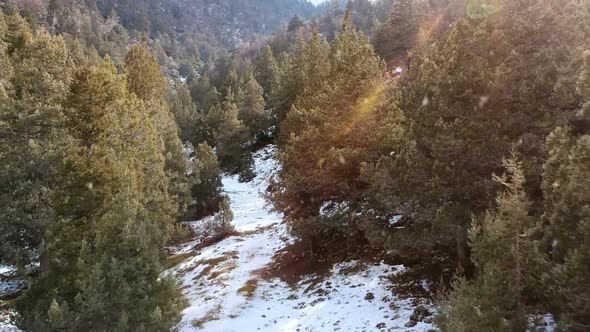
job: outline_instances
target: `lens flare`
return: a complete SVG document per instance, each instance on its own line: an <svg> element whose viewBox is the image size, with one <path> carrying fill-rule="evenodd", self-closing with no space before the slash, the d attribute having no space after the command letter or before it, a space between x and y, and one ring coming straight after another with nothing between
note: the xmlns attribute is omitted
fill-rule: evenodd
<svg viewBox="0 0 590 332"><path fill-rule="evenodd" d="M357 123L362 122L366 118L369 113L373 111L381 99L385 91L385 85L382 81L374 85L372 89L366 94L358 99L354 107L353 112L354 112L344 131L344 134L347 134L351 132Z"/></svg>

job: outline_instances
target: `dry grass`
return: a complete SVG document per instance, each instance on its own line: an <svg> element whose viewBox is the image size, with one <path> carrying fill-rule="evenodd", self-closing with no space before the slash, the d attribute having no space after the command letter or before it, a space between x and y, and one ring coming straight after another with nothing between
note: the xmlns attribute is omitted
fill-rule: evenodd
<svg viewBox="0 0 590 332"><path fill-rule="evenodd" d="M168 257L167 262L167 267L170 268L174 267L181 263L183 261L191 257L193 257L197 255L199 253L195 250L188 252Z"/></svg>
<svg viewBox="0 0 590 332"><path fill-rule="evenodd" d="M198 275L193 278L193 280L197 280L207 275L219 264L227 260L229 258L226 256L221 256L219 257L210 259L203 261L198 262L195 264L195 268L200 265L202 264L206 264L207 265Z"/></svg>
<svg viewBox="0 0 590 332"><path fill-rule="evenodd" d="M204 264L207 265L198 275L193 278L193 280L198 280L208 275L208 279L214 279L220 276L220 275L228 273L237 267L236 263L232 262L228 262L222 267L218 271L211 272L212 270L230 259L238 259L239 257L237 251L228 251L223 253L223 256L218 257L209 259L204 261L197 262L193 268L193 269L200 265Z"/></svg>
<svg viewBox="0 0 590 332"><path fill-rule="evenodd" d="M209 279L215 279L221 275L224 274L228 273L235 269L237 266L235 263L231 262L230 261L223 269L216 271L212 272L208 278Z"/></svg>
<svg viewBox="0 0 590 332"><path fill-rule="evenodd" d="M257 288L258 280L256 279L251 279L246 282L246 284L239 289L238 288L238 293L243 293L248 299L252 298Z"/></svg>
<svg viewBox="0 0 590 332"><path fill-rule="evenodd" d="M211 321L220 320L219 315L221 311L222 307L218 305L207 313L205 316L199 319L195 319L191 321L191 325L196 328L201 329L203 328L206 323Z"/></svg>
<svg viewBox="0 0 590 332"><path fill-rule="evenodd" d="M188 258L193 257L199 254L199 250L208 247L221 241L230 236L241 236L241 234L235 231L230 231L232 232L227 232L213 236L209 238L205 239L192 250L189 252L176 255L170 256L168 258L167 264L168 268L172 268Z"/></svg>

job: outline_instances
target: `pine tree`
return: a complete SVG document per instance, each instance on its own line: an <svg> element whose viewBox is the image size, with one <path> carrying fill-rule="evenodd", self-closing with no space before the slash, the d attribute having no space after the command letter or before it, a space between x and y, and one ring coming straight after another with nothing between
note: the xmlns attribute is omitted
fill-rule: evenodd
<svg viewBox="0 0 590 332"><path fill-rule="evenodd" d="M302 66L301 75L305 84L280 126L280 137L282 146L280 179L272 197L277 208L284 212L288 221L292 223L295 231L307 241L324 244L340 236L346 236L348 241L359 232L353 215L345 213L339 218L325 219L318 215L321 205L326 202L343 203L353 212L360 201L364 185L360 180L361 165L377 156L373 154L380 144L372 139L382 113L378 111L384 98L385 87L378 82L382 67L367 38L352 28L339 33L329 50L319 34L314 34L302 52L310 62Z"/></svg>
<svg viewBox="0 0 590 332"><path fill-rule="evenodd" d="M437 248L447 251L454 247L458 261L465 265L469 265L466 231L471 223L471 213L479 214L487 209L498 186L490 180L490 175L500 169L499 161L515 144L526 157L523 161L527 179L526 188L533 202L533 213L540 215L542 194L539 189L544 152L542 142L551 130L574 113L569 101L564 104L554 104L554 100L542 97L551 95L557 85L565 84L560 90L571 90L573 86L548 73L557 71L554 60L548 60L565 49L572 50L579 46L575 40L566 39L568 47L553 42L566 30L549 28L553 19L566 20L569 14L557 15L548 11L548 3L519 7L515 1L496 14L482 19L461 19L432 47L416 51L410 67L403 77L399 106L409 123L404 148L389 171L395 194L388 194L392 201L402 200L413 220L413 227L407 229L408 233L421 234L427 228L433 237L423 241L419 247L426 248L437 242ZM538 55L539 62L530 63L532 53ZM542 43L536 38L548 39L552 43ZM544 44L543 51L534 45Z"/></svg>
<svg viewBox="0 0 590 332"><path fill-rule="evenodd" d="M547 141L549 156L544 166L543 191L545 198L545 218L548 222L547 240L550 244L551 258L557 263L546 280L553 299L552 304L563 320L564 328L573 331L585 331L590 324L587 313L590 308L590 270L589 266L590 254L590 212L587 207L590 203L590 194L587 171L590 166L590 116L590 52L586 51L584 55L584 65L577 84L577 91L585 102L577 117L572 123L572 129L558 128L550 136Z"/></svg>
<svg viewBox="0 0 590 332"><path fill-rule="evenodd" d="M190 90L191 90L191 95L198 109L201 110L208 111L210 107L218 103L220 99L220 95L216 87L213 86L207 73L203 73L201 77L197 81L192 83Z"/></svg>
<svg viewBox="0 0 590 332"><path fill-rule="evenodd" d="M305 53L305 41L302 35L298 35L294 45L291 54L283 56L280 60L280 74L277 86L273 89L273 93L270 98L270 102L273 112L273 117L278 124L283 121L297 97L302 91L304 87L305 77L304 66L306 62Z"/></svg>
<svg viewBox="0 0 590 332"><path fill-rule="evenodd" d="M200 142L202 139L202 134L198 132L203 130L205 125L202 113L198 110L191 97L189 89L184 85L178 85L173 93L169 96L171 110L174 115L177 124L180 130L180 137L183 142L190 142L194 144Z"/></svg>
<svg viewBox="0 0 590 332"><path fill-rule="evenodd" d="M554 297L552 303L561 314L560 316L562 320L561 324L564 330L573 331L586 331L590 323L587 313L590 309L590 267L590 223L588 218L579 221L579 226L577 230L580 238L580 244L565 260L564 264L559 265L554 268L551 274L552 281L549 284L551 293Z"/></svg>
<svg viewBox="0 0 590 332"><path fill-rule="evenodd" d="M267 102L271 96L276 85L279 73L278 65L272 50L268 44L260 50L261 51L257 58L254 71L257 82L262 86L264 93L264 97Z"/></svg>
<svg viewBox="0 0 590 332"><path fill-rule="evenodd" d="M281 84L278 92L278 96L282 97L282 103L274 107L275 115L280 124L279 133L279 144L284 144L292 134L297 132L299 123L295 124L292 117L288 117L293 108L306 109L320 106L332 102L327 95L332 85L326 83L330 76L331 72L330 53L330 47L326 40L321 36L318 30L314 30L309 41L305 42L303 36L299 36L293 50L293 54L288 67L281 78Z"/></svg>
<svg viewBox="0 0 590 332"><path fill-rule="evenodd" d="M263 95L263 89L259 84L251 73L246 79L242 86L238 91L239 118L249 130L249 134L252 139L256 139L263 131L269 127L270 121L270 114L265 109L265 103Z"/></svg>
<svg viewBox="0 0 590 332"><path fill-rule="evenodd" d="M5 17L1 14L5 22L5 27L0 44L0 70L3 75L0 79L0 161L3 166L0 176L0 187L3 188L0 197L0 206L3 212L0 216L0 259L23 268L32 263L37 255L41 257L41 270L45 271L45 232L52 219L53 210L50 199L56 184L56 170L62 155L64 118L62 104L71 76L70 69L72 64L63 38L50 36L46 31L32 32L24 19L17 15Z"/></svg>
<svg viewBox="0 0 590 332"><path fill-rule="evenodd" d="M287 29L288 32L294 32L298 31L302 26L303 28L304 23L301 18L297 15L294 15L290 21L289 21Z"/></svg>
<svg viewBox="0 0 590 332"><path fill-rule="evenodd" d="M387 20L379 29L375 34L373 42L376 53L380 55L386 62L394 61L405 60L407 53L415 44L419 29L419 18L417 17L416 4L411 0L400 0L395 2Z"/></svg>
<svg viewBox="0 0 590 332"><path fill-rule="evenodd" d="M59 321L69 330L125 330L132 326L155 331L171 327L179 317L178 292L173 282L159 276L163 269L164 256L161 249L166 242L172 222L170 207L174 205L167 191L168 178L165 173L165 160L157 147L158 132L152 125L142 102L126 90L124 77L116 74L116 69L110 62L99 66L83 68L77 71L65 104L69 137L68 152L61 171L62 183L54 200L56 208L56 218L50 229L47 250L49 258L48 271L19 302L24 327L44 326L46 315L59 318L66 316L63 310L67 306L72 313L67 321ZM155 321L152 312L160 311L159 321Z"/></svg>
<svg viewBox="0 0 590 332"><path fill-rule="evenodd" d="M249 134L248 129L239 118L239 109L236 103L233 92L229 91L225 100L221 103L211 108L208 114L208 121L215 129L215 133L216 151L221 165L225 170L236 173L250 169L251 157L249 152L246 148L249 138Z"/></svg>
<svg viewBox="0 0 590 332"><path fill-rule="evenodd" d="M194 212L196 216L206 215L213 211L217 208L217 201L221 193L221 181L219 163L216 155L212 148L205 143L200 143L195 150L195 159L197 164L195 168L198 172L198 182L194 183L191 189L193 200L193 206L188 210Z"/></svg>
<svg viewBox="0 0 590 332"><path fill-rule="evenodd" d="M437 319L437 325L443 331L472 331L480 329L492 331L525 331L527 326L527 316L526 297L534 296L540 284L541 266L542 259L537 250L534 233L539 227L529 215L531 204L526 195L524 188L524 173L521 164L513 154L511 159L503 161L509 176L494 176L494 180L507 189L496 197L497 210L486 213L483 221L470 230L469 236L473 251L472 258L477 269L477 277L473 282L459 278L452 284L453 289L443 301Z"/></svg>
<svg viewBox="0 0 590 332"><path fill-rule="evenodd" d="M172 214L182 215L190 202L190 191L186 175L189 167L188 158L178 134L178 128L165 97L167 86L159 66L150 52L144 47L136 46L130 49L125 59L125 72L127 76L127 84L128 90L136 95L144 104L149 114L152 124L159 133L161 153L166 157L166 173L170 180L169 192L175 199L177 211L171 211Z"/></svg>

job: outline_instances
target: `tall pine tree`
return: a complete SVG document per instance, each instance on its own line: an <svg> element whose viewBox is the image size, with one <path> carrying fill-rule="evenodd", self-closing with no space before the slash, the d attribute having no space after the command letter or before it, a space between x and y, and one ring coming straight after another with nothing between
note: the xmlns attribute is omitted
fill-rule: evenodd
<svg viewBox="0 0 590 332"><path fill-rule="evenodd" d="M178 291L173 281L159 276L164 267L164 254L161 249L166 242L173 220L169 211L174 204L167 190L169 180L165 173L165 160L158 148L158 132L152 125L143 103L127 91L124 76L118 75L112 63L106 62L99 66L82 68L76 72L65 105L69 142L61 178L62 182L54 200L56 208L56 219L49 229L47 252L49 258L48 271L18 303L24 327L35 330L55 329L99 331L108 330L127 330L132 327L156 331L168 329L177 321L181 304Z"/></svg>

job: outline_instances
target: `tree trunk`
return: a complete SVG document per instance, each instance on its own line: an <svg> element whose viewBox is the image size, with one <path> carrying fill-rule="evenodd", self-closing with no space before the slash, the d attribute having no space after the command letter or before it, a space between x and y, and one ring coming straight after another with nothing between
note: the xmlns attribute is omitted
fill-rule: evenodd
<svg viewBox="0 0 590 332"><path fill-rule="evenodd" d="M43 239L40 246L39 247L39 253L40 273L40 277L43 277L47 275L49 270L48 263L48 258L46 252L46 243L45 239Z"/></svg>
<svg viewBox="0 0 590 332"><path fill-rule="evenodd" d="M458 262L460 266L467 275L469 275L471 270L471 265L467 235L467 229L465 224L463 223L456 226L455 231L456 250Z"/></svg>

